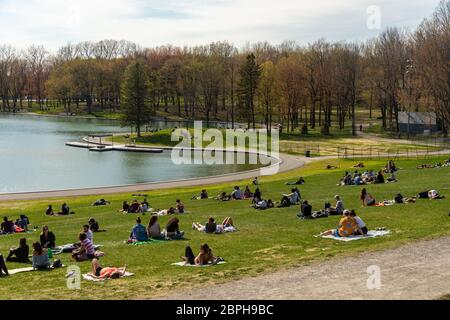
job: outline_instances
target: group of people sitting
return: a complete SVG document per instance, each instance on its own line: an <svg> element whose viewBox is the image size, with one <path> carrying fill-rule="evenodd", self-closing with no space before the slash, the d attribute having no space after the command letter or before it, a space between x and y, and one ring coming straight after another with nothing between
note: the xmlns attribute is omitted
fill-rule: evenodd
<svg viewBox="0 0 450 320"><path fill-rule="evenodd" d="M70 211L70 207L65 203L61 206L61 210L59 212L55 213L52 205L49 205L46 211L46 215L49 216L66 216L70 214L74 214L74 212L72 211Z"/></svg>
<svg viewBox="0 0 450 320"><path fill-rule="evenodd" d="M139 213L144 213L148 212L151 208L149 203L146 198L145 200L140 203L136 200L132 201L131 205L126 201L124 201L122 205L122 209L118 210L119 212L126 213L134 213L132 214Z"/></svg>
<svg viewBox="0 0 450 320"><path fill-rule="evenodd" d="M205 243L200 246L200 250L199 255L195 256L191 247L189 246L186 247L184 256L180 257L186 264L193 265L200 265L216 264L223 260L222 258L214 256L212 249L208 246L209 245Z"/></svg>
<svg viewBox="0 0 450 320"><path fill-rule="evenodd" d="M194 230L211 234L220 234L229 232L233 232L237 231L233 223L233 219L231 217L227 217L223 220L222 224L218 224L216 223L214 218L211 217L205 225L199 224L201 223L196 223L194 222L192 226Z"/></svg>
<svg viewBox="0 0 450 320"><path fill-rule="evenodd" d="M324 232L319 235L320 237L327 236L331 235L335 237L348 237L358 235L367 235L368 229L364 221L358 216L354 210L350 211L351 210L343 210L343 216L340 221L338 227L335 229L329 230Z"/></svg>
<svg viewBox="0 0 450 320"><path fill-rule="evenodd" d="M20 233L28 231L28 227L30 223L30 222L27 216L23 215L22 215L14 222L10 220L6 216L4 217L0 227L0 235L5 234Z"/></svg>
<svg viewBox="0 0 450 320"><path fill-rule="evenodd" d="M229 195L225 192L221 192L216 198L216 200L223 201L238 200L242 200L251 199L254 204L262 199L261 192L259 188L256 188L255 192L252 192L248 185L243 192L242 190L239 186L235 186L233 190Z"/></svg>
<svg viewBox="0 0 450 320"><path fill-rule="evenodd" d="M435 164L422 164L417 166L416 168L419 169L428 169L437 168L446 167L450 166L450 158L445 160L443 161L445 162L439 162Z"/></svg>
<svg viewBox="0 0 450 320"><path fill-rule="evenodd" d="M301 203L301 209L297 216L302 219L310 219L327 217L331 215L342 215L345 209L344 204L340 196L338 194L334 197L336 202L334 207L329 203L325 203L323 210L313 212L311 204L306 200Z"/></svg>
<svg viewBox="0 0 450 320"><path fill-rule="evenodd" d="M136 223L132 228L128 242L130 243L139 242L143 242L151 240L149 239L162 240L178 240L184 238L184 232L180 230L179 224L180 220L176 217L174 217L167 222L166 228L162 230L158 221L158 216L151 216L147 229L142 223L141 217L136 219Z"/></svg>
<svg viewBox="0 0 450 320"><path fill-rule="evenodd" d="M399 170L395 164L393 160L389 160L389 162L385 165L384 169L384 173L391 174L397 172Z"/></svg>
<svg viewBox="0 0 450 320"><path fill-rule="evenodd" d="M372 170L366 171L360 174L357 170L352 174L346 171L344 175L339 181L338 186L358 185L373 184L383 184L387 182L396 182L397 180L395 173L395 171L390 172L390 176L386 179L382 170L381 170L376 173Z"/></svg>

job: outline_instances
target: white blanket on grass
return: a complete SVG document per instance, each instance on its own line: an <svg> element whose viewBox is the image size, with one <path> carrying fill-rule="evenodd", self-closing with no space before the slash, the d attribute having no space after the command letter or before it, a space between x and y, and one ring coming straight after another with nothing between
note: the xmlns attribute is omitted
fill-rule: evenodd
<svg viewBox="0 0 450 320"><path fill-rule="evenodd" d="M174 266L189 267L209 267L211 266L224 264L227 262L223 261L221 261L215 264L199 265L192 265L185 262L179 262L171 264Z"/></svg>
<svg viewBox="0 0 450 320"><path fill-rule="evenodd" d="M99 282L108 280L108 278L103 279L99 279L94 277L90 274L83 274L83 279L87 280L88 281ZM125 274L119 278L134 276L134 273L126 272L125 273Z"/></svg>
<svg viewBox="0 0 450 320"><path fill-rule="evenodd" d="M322 236L322 238L330 239L347 242L352 241L366 239L384 236L390 233L389 229L385 231L369 231L367 235L363 236L361 235L357 236L343 237L338 237L331 235L326 236Z"/></svg>
<svg viewBox="0 0 450 320"><path fill-rule="evenodd" d="M33 267L24 267L26 268L21 268L10 270L9 269L9 274L12 275L20 273L29 272L38 271L38 269L34 269ZM58 269L66 267L63 265L59 268ZM53 270L56 268L49 268L49 270Z"/></svg>

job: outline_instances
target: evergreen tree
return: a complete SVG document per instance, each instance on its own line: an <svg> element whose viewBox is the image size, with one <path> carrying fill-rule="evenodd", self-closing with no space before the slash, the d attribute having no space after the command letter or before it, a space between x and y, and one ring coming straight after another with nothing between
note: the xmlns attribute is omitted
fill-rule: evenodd
<svg viewBox="0 0 450 320"><path fill-rule="evenodd" d="M261 67L256 63L256 59L254 53L248 55L245 63L242 67L240 71L241 78L239 85L239 94L244 106L244 114L247 116L248 126L250 129L251 124L254 130L256 126L255 123L255 105L254 101L257 91L258 84L261 74Z"/></svg>
<svg viewBox="0 0 450 320"><path fill-rule="evenodd" d="M129 65L125 72L121 88L122 121L122 125L127 126L125 125L135 126L139 138L141 135L141 127L150 121L153 112L149 98L149 83L145 63L139 60Z"/></svg>

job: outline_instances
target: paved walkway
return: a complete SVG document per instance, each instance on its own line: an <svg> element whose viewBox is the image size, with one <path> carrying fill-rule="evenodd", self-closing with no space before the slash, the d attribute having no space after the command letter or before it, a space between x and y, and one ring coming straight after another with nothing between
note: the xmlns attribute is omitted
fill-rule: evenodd
<svg viewBox="0 0 450 320"><path fill-rule="evenodd" d="M304 265L294 268L269 274L213 286L205 286L201 289L197 289L186 291L178 290L172 295L156 299L173 299L186 300L209 299L219 300L258 299L292 300L313 299L336 299L340 300L361 299L435 299L450 293L450 237L433 240L411 243L395 249L363 254L357 256L336 258ZM376 288L377 282L368 278L372 275L367 272L370 266L379 267L380 275L380 289L368 290L368 280L372 288Z"/></svg>

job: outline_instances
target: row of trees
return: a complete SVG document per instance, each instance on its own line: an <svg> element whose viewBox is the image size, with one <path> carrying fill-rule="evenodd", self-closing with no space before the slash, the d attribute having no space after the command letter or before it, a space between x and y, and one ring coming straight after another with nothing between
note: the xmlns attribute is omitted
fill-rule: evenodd
<svg viewBox="0 0 450 320"><path fill-rule="evenodd" d="M3 111L16 111L37 103L42 109L56 102L69 112L75 107L85 106L88 113L96 109L126 112L131 110L123 102L124 77L132 78L126 68L136 68L136 61L145 74L145 111L152 115L157 111L192 119L221 120L232 122L245 120L250 128L262 120L269 129L278 121L289 131L308 125L313 128L319 125L326 134L333 124L344 129L348 118L352 120L352 127L355 134L355 110L357 106L380 110L384 129L399 130L398 113L403 110L436 112L442 130L446 133L450 125L450 0L441 1L432 17L426 19L412 34L396 28L388 28L377 37L364 43L335 43L319 40L307 46L301 46L289 41L275 47L267 42L250 45L240 50L228 42L219 42L203 46L179 48L170 45L156 48L142 48L133 43L109 40L96 43L87 42L63 47L53 56L42 47L33 46L22 52L8 46L0 46L0 90Z"/></svg>

